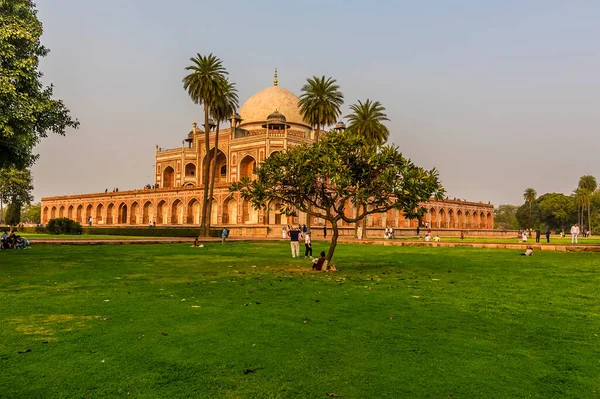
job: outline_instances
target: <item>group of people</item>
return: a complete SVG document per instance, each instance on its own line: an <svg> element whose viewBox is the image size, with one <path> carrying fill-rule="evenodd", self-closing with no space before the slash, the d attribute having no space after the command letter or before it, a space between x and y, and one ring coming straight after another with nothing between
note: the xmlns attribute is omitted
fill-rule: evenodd
<svg viewBox="0 0 600 399"><path fill-rule="evenodd" d="M394 237L394 232L393 228L389 227L391 228L386 228L384 234L384 239L393 239Z"/></svg>
<svg viewBox="0 0 600 399"><path fill-rule="evenodd" d="M520 242L527 242L528 237L532 233L528 233L527 230L519 230L518 233L518 237ZM539 228L535 230L535 239L536 243L540 243L541 237L542 234L540 229ZM550 237L551 233L549 228L547 228L545 234L546 239L548 244L550 241Z"/></svg>
<svg viewBox="0 0 600 399"><path fill-rule="evenodd" d="M30 244L28 240L20 236L15 234L15 232L11 232L10 234L5 230L0 237L0 250L9 249L24 249L28 248Z"/></svg>
<svg viewBox="0 0 600 399"><path fill-rule="evenodd" d="M313 252L311 236L309 231L306 225L296 227L286 226L282 227L282 239L285 233L288 239L289 237L292 256L292 258L300 258L300 242L303 241L305 246L304 259L310 258L312 261L312 270L320 271L323 270L335 270L334 266L327 265L326 258L326 253L322 251L319 258L313 258Z"/></svg>

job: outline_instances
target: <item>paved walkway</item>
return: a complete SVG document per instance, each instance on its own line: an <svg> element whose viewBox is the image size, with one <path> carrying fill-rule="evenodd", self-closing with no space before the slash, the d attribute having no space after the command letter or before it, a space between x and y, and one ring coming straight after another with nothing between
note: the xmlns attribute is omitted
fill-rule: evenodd
<svg viewBox="0 0 600 399"><path fill-rule="evenodd" d="M465 247L499 249L512 249L525 250L529 245L535 250L549 251L574 252L600 252L600 244L551 244L520 243L458 242L432 242L397 240L361 240L346 238L340 238L337 243L356 243L373 245L394 246L447 247ZM146 238L114 239L34 239L30 240L32 244L51 245L114 245L137 244L170 244L191 243L195 240L193 238L150 237ZM228 237L227 242L252 241L284 241L283 239L279 239L268 237ZM218 237L200 238L199 243L218 243L222 240Z"/></svg>

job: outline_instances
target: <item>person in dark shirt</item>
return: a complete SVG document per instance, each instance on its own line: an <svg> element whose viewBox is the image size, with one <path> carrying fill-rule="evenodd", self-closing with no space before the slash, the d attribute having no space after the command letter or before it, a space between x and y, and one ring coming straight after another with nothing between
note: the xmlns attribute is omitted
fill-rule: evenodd
<svg viewBox="0 0 600 399"><path fill-rule="evenodd" d="M320 271L323 269L324 263L326 259L326 255L324 251L322 251L320 255L321 257L313 260L313 264L312 269L315 270Z"/></svg>
<svg viewBox="0 0 600 399"><path fill-rule="evenodd" d="M293 258L299 257L299 240L301 236L301 232L299 229L295 228L288 231L288 235L290 238L290 243L291 247L292 257Z"/></svg>
<svg viewBox="0 0 600 399"><path fill-rule="evenodd" d="M541 232L539 228L538 227L535 231L536 237L536 243L539 243L540 242Z"/></svg>
<svg viewBox="0 0 600 399"><path fill-rule="evenodd" d="M548 227L545 234L547 241L548 244L550 241L550 230Z"/></svg>

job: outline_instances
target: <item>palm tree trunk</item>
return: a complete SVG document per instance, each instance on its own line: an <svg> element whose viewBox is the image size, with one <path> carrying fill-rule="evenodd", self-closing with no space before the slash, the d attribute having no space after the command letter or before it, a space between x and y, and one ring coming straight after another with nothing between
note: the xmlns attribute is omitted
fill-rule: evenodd
<svg viewBox="0 0 600 399"><path fill-rule="evenodd" d="M220 121L217 121L216 131L215 138L215 143L214 147L215 151L213 158L212 169L212 174L210 184L210 188L208 202L208 209L207 229L210 233L212 210L212 206L215 181L217 164L218 147L219 133L220 125Z"/></svg>
<svg viewBox="0 0 600 399"><path fill-rule="evenodd" d="M591 202L589 199L587 204L588 218L588 229L590 233L590 235L592 234L592 230L591 215Z"/></svg>
<svg viewBox="0 0 600 399"><path fill-rule="evenodd" d="M205 104L205 122L204 126L205 130L205 157L203 185L203 197L202 216L200 230L200 235L207 237L208 236L207 223L208 197L210 165L209 154L210 156L210 150L209 137L210 133L209 118L210 107Z"/></svg>

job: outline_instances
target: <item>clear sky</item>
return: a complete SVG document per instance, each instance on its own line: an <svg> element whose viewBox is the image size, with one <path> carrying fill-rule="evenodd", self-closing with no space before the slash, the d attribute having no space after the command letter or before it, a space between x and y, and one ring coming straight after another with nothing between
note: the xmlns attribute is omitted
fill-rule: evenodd
<svg viewBox="0 0 600 399"><path fill-rule="evenodd" d="M64 101L81 123L81 129L45 139L36 150L42 156L34 168L36 199L52 195L98 192L118 187L122 190L153 183L154 147L178 148L195 120L202 121L202 108L193 104L182 87L184 68L196 53L213 53L222 59L239 91L241 104L254 93L272 84L273 68L279 68L279 85L297 94L307 77L326 75L337 79L345 96L344 116L352 103L369 98L382 102L389 116L390 140L419 165L438 169L449 196L476 201L521 204L524 189L533 187L539 192L572 192L582 174L600 175L599 139L600 106L600 1L527 0L368 1L340 0L269 1L115 0L92 1L72 0L38 0L39 17L44 25L43 43L52 51L40 64L47 83L54 83L56 96Z"/></svg>

